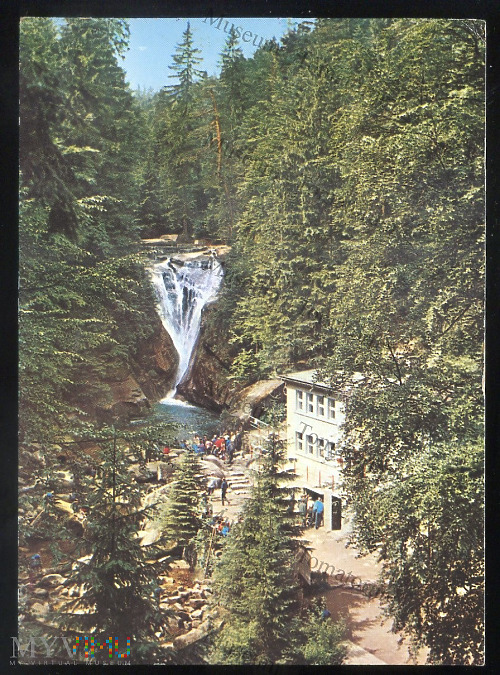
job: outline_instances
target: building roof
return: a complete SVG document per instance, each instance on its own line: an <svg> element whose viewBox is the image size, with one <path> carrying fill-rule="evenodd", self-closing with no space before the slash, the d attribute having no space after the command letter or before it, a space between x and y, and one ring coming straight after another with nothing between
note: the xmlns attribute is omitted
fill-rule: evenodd
<svg viewBox="0 0 500 675"><path fill-rule="evenodd" d="M324 382L316 381L318 371L314 369L310 370L292 373L282 376L283 380L287 383L306 386L322 389L331 390L331 386Z"/></svg>
<svg viewBox="0 0 500 675"><path fill-rule="evenodd" d="M332 386L326 382L317 380L318 372L315 368L310 370L302 371L287 374L282 376L282 378L286 383L312 389L317 389L330 392L338 391L338 387ZM355 373L353 378L356 381L364 378L360 373ZM342 387L344 393L350 389L349 385Z"/></svg>

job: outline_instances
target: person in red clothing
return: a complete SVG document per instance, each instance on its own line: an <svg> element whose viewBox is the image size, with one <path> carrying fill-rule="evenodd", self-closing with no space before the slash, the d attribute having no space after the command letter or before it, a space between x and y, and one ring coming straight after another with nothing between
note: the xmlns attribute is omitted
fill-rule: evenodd
<svg viewBox="0 0 500 675"><path fill-rule="evenodd" d="M219 437L215 442L214 445L217 449L217 455L222 457L223 453L225 449L225 440L223 437Z"/></svg>

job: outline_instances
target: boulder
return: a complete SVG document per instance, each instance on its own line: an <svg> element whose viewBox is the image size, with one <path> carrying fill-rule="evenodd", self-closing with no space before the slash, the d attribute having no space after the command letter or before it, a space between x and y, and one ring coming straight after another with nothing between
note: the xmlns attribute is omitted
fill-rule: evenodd
<svg viewBox="0 0 500 675"><path fill-rule="evenodd" d="M245 422L252 416L258 418L264 411L268 402L271 397L275 398L278 396L283 399L284 382L280 379L272 379L268 380L262 380L246 387L237 393L232 399L229 413L233 416Z"/></svg>
<svg viewBox="0 0 500 675"><path fill-rule="evenodd" d="M178 623L178 619L174 617L167 617L166 622L168 629L173 630L177 629L179 627Z"/></svg>
<svg viewBox="0 0 500 675"><path fill-rule="evenodd" d="M194 628L187 633L183 635L176 637L173 642L175 649L183 649L198 641L202 639L209 633L211 626L210 621L206 621L201 623L198 627Z"/></svg>
<svg viewBox="0 0 500 675"><path fill-rule="evenodd" d="M178 611L176 617L181 620L185 623L185 622L189 622L191 619L191 618L190 614L186 611Z"/></svg>
<svg viewBox="0 0 500 675"><path fill-rule="evenodd" d="M34 597L39 598L48 598L49 594L48 590L44 588L36 588L32 593Z"/></svg>
<svg viewBox="0 0 500 675"><path fill-rule="evenodd" d="M174 583L175 581L172 577L160 575L159 577L161 586L162 585L169 585ZM163 562L163 559L161 559L157 562Z"/></svg>
<svg viewBox="0 0 500 675"><path fill-rule="evenodd" d="M175 617L170 616L165 619L165 623L167 628L169 632L171 631L175 631L179 628L178 619Z"/></svg>
<svg viewBox="0 0 500 675"><path fill-rule="evenodd" d="M31 606L30 610L33 615L38 616L45 617L50 611L50 607L48 603L37 603L39 602L35 603Z"/></svg>
<svg viewBox="0 0 500 675"><path fill-rule="evenodd" d="M202 609L195 609L191 614L191 618L194 619L201 619L204 613L204 610Z"/></svg>
<svg viewBox="0 0 500 675"><path fill-rule="evenodd" d="M139 538L140 537L141 541L140 543L143 547L151 545L159 540L161 536L161 531L152 527L144 530L138 533Z"/></svg>
<svg viewBox="0 0 500 675"><path fill-rule="evenodd" d="M223 461L216 457L211 455L207 455L202 458L203 463L204 462L208 462L212 464L214 464L220 469L224 471L225 467Z"/></svg>
<svg viewBox="0 0 500 675"><path fill-rule="evenodd" d="M206 605L206 601L201 598L192 598L189 602L190 606L194 608L195 609L200 609L200 608L205 606Z"/></svg>
<svg viewBox="0 0 500 675"><path fill-rule="evenodd" d="M160 642L159 647L166 650L173 650L174 648L173 642L167 642L163 643L161 643Z"/></svg>
<svg viewBox="0 0 500 675"><path fill-rule="evenodd" d="M62 585L68 580L63 576L56 573L47 574L43 576L40 582L42 586L56 587L57 586Z"/></svg>

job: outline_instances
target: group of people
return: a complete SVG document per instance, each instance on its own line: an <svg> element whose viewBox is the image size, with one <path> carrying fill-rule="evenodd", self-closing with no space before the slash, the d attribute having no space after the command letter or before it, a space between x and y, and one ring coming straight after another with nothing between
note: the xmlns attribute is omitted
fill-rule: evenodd
<svg viewBox="0 0 500 675"><path fill-rule="evenodd" d="M298 509L303 527L310 527L314 526L317 530L322 525L324 512L324 504L321 497L318 497L314 502L309 505L309 499L307 493L299 499Z"/></svg>
<svg viewBox="0 0 500 675"><path fill-rule="evenodd" d="M223 519L222 516L217 516L212 519L212 524L215 529L217 534L221 536L226 537L229 533L231 529L231 522L227 519Z"/></svg>
<svg viewBox="0 0 500 675"><path fill-rule="evenodd" d="M230 465L232 463L235 452L241 450L242 444L242 436L241 431L234 432L226 431L221 434L215 434L211 437L206 436L195 435L192 444L186 440L180 441L180 447L186 449L192 449L197 455L213 455L223 460L227 460Z"/></svg>

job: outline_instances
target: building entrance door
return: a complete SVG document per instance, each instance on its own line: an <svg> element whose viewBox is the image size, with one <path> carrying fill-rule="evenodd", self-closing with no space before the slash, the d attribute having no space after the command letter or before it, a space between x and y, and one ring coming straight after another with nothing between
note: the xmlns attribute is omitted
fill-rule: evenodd
<svg viewBox="0 0 500 675"><path fill-rule="evenodd" d="M331 502L332 524L332 530L341 530L341 499L332 495Z"/></svg>

